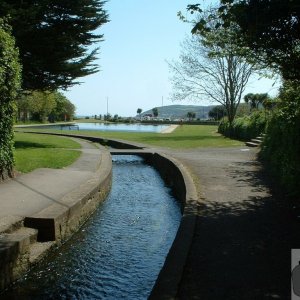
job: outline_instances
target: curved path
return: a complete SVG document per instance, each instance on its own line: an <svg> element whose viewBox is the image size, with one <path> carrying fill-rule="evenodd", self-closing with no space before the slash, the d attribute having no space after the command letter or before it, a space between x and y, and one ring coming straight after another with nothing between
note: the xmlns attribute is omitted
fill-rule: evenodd
<svg viewBox="0 0 300 300"><path fill-rule="evenodd" d="M101 162L101 150L92 143L79 139L74 139L81 144L82 148L77 150L83 152L78 160L68 167L61 169L40 168L29 173L20 175L13 179L4 182L0 184L1 191L0 196L1 209L0 210L0 232L15 221L34 214L54 203L60 203L61 198L91 178L94 174Z"/></svg>
<svg viewBox="0 0 300 300"><path fill-rule="evenodd" d="M149 149L162 152L174 157L185 165L190 171L198 188L199 193L197 210L193 212L196 217L196 226L193 240L180 284L177 294L177 299L252 299L290 299L291 283L290 277L291 271L291 248L300 248L300 223L295 210L276 192L270 190L267 179L261 171L261 167L256 158L257 149L239 147L235 148L221 148L217 149L201 148L191 150ZM86 160L79 161L68 169L76 177L76 171L89 176L87 169L93 167L92 157L97 149L86 149ZM40 193L25 182L20 182L16 179L1 185L1 192L9 184L24 186L31 192ZM52 193L59 192L59 188L50 188L46 201L53 201ZM36 180L43 180L36 173L35 187L39 186ZM0 217L8 213L2 207ZM56 173L54 169L53 180L57 180ZM0 198L3 207L3 192ZM59 170L63 174L64 170ZM30 176L34 176L34 171Z"/></svg>
<svg viewBox="0 0 300 300"><path fill-rule="evenodd" d="M247 148L225 148L215 149L201 148L193 150L171 151L165 150L171 155L177 158L189 168L199 189L199 198L195 233L177 296L180 299L290 299L291 285L290 277L291 267L291 248L300 248L299 223L294 211L288 203L268 187L268 180L261 171L261 167L256 158L257 150Z"/></svg>

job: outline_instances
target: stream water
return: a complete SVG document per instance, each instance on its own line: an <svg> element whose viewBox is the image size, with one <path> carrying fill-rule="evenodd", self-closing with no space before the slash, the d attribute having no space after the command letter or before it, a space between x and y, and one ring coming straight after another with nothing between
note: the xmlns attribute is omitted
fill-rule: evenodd
<svg viewBox="0 0 300 300"><path fill-rule="evenodd" d="M163 181L155 169L144 163L142 159L136 156L120 156L113 157L113 183L110 195L78 233L56 251L41 264L13 286L6 294L0 295L0 299L24 299L142 299L146 299L149 295L175 236L181 219L180 205L173 197L169 188L165 186Z"/></svg>

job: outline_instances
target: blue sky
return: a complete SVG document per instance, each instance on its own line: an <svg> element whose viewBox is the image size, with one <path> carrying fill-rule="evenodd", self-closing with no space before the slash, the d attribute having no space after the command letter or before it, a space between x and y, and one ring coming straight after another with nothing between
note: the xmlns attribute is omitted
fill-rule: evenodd
<svg viewBox="0 0 300 300"><path fill-rule="evenodd" d="M92 115L106 114L108 97L108 110L110 114L124 116L135 116L137 109L141 108L145 111L162 104L162 96L164 105L179 104L191 104L208 105L212 103L172 102L169 98L171 91L170 75L166 61L179 58L180 44L186 35L190 34L190 25L182 22L177 16L178 11L184 11L187 5L196 2L188 0L111 0L104 5L109 15L110 22L101 27L99 32L104 34L104 42L100 42L100 49L99 58L96 63L100 65L101 72L80 79L81 85L72 87L64 93L76 106L78 115ZM261 80L250 85L247 92L270 92L272 82L265 80ZM275 93L274 89L270 94Z"/></svg>

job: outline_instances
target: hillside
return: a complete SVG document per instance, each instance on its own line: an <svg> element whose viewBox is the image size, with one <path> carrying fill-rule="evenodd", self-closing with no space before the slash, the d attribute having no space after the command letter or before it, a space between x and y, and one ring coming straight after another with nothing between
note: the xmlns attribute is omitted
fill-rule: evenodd
<svg viewBox="0 0 300 300"><path fill-rule="evenodd" d="M188 112L192 112L196 113L196 118L203 119L208 119L208 113L214 106L215 105L209 106L187 105L168 105L170 106L157 107L158 111L158 118L166 118L177 119L186 118ZM152 114L152 109L141 113L142 116L149 114Z"/></svg>

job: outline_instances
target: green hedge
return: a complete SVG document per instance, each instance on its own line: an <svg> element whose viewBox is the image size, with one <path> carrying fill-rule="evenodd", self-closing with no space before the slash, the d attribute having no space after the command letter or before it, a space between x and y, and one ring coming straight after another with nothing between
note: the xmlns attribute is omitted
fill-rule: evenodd
<svg viewBox="0 0 300 300"><path fill-rule="evenodd" d="M266 131L266 136L262 145L262 149L260 155L270 171L272 175L276 178L287 193L293 196L300 193L300 128L300 87L291 83L286 83L280 94L281 103L269 122Z"/></svg>
<svg viewBox="0 0 300 300"><path fill-rule="evenodd" d="M20 65L18 61L18 52L15 46L14 40L11 35L9 29L1 19L0 22L0 181L8 177L13 175L13 167L14 163L13 152L13 117L15 105L14 101L20 82Z"/></svg>
<svg viewBox="0 0 300 300"><path fill-rule="evenodd" d="M218 128L218 132L228 137L235 138L241 140L250 140L256 137L265 132L266 125L267 119L265 111L253 111L250 115L242 117L236 118L233 122L231 129L228 121L226 118L220 122L220 124Z"/></svg>

